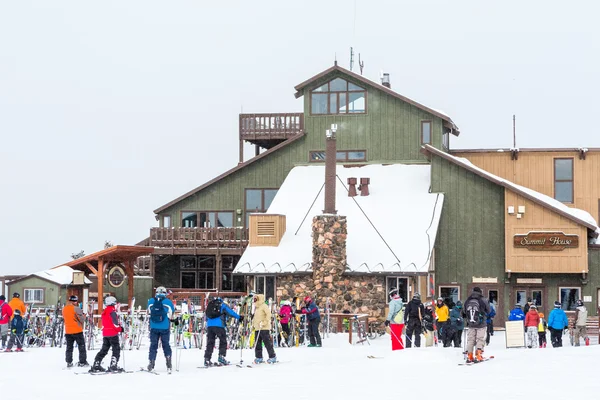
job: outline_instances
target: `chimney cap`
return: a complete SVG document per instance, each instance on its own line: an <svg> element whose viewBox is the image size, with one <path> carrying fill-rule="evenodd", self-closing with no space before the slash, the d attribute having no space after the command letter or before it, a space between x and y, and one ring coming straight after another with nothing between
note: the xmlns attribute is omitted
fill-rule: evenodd
<svg viewBox="0 0 600 400"><path fill-rule="evenodd" d="M391 87L390 78L390 74L388 73L382 73L381 80L382 85L387 87L389 88Z"/></svg>

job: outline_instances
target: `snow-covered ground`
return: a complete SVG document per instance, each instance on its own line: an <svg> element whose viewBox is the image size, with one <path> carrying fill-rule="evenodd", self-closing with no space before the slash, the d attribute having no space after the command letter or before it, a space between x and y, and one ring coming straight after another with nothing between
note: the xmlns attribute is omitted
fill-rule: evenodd
<svg viewBox="0 0 600 400"><path fill-rule="evenodd" d="M84 368L64 369L64 348L32 348L23 353L0 354L0 390L4 399L20 398L52 400L65 399L202 399L265 399L275 395L282 399L395 399L463 398L467 396L480 396L487 399L564 399L584 395L593 399L600 388L600 383L594 377L600 354L600 346L569 347L568 336L563 337L566 347L538 349L505 349L503 332L497 332L485 353L497 357L492 361L472 366L458 366L463 359L461 349L436 347L404 350L392 352L388 335L371 341L371 345L348 345L347 335L334 335L324 340L324 348L276 348L279 365L263 365L253 369L232 366L198 370L203 358L203 350L193 349L182 350L180 371L167 376L162 353L157 360L158 376L144 372L114 375L75 375L73 371L84 371ZM124 352L126 370L136 370L147 364L147 346L141 349ZM240 361L240 350L228 352L228 358L233 364ZM253 359L252 350L243 350L244 365ZM87 358L91 362L97 351L93 349ZM368 359L368 354L383 358Z"/></svg>

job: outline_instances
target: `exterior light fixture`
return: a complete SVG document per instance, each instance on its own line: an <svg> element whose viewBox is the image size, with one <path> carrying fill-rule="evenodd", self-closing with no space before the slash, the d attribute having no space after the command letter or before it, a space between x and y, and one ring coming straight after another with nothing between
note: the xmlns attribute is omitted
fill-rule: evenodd
<svg viewBox="0 0 600 400"><path fill-rule="evenodd" d="M336 124L331 124L331 131L335 134L338 128L338 125Z"/></svg>
<svg viewBox="0 0 600 400"><path fill-rule="evenodd" d="M331 130L326 130L326 136L329 140L330 139L333 137L333 134Z"/></svg>

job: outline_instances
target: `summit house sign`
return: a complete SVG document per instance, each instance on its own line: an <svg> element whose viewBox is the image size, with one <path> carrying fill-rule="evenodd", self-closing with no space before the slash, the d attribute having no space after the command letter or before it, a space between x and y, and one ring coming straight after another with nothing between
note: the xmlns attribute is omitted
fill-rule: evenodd
<svg viewBox="0 0 600 400"><path fill-rule="evenodd" d="M519 248L524 248L535 251L561 251L567 248L577 248L579 245L579 239L578 235L565 234L564 232L535 232L531 231L525 235L514 235L514 247Z"/></svg>

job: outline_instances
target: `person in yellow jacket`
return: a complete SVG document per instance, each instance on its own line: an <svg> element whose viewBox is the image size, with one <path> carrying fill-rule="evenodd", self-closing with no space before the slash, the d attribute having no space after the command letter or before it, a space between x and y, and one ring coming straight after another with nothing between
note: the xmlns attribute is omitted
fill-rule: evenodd
<svg viewBox="0 0 600 400"><path fill-rule="evenodd" d="M262 347L263 343L267 350L269 357L267 363L273 364L277 362L276 356L270 334L271 328L271 310L265 302L264 294L256 294L253 299L255 306L255 310L252 322L253 329L255 330L255 358L254 363L259 364L264 362L262 355Z"/></svg>
<svg viewBox="0 0 600 400"><path fill-rule="evenodd" d="M437 322L438 340L442 341L444 347L451 347L452 335L448 335L449 327L449 310L442 297L439 297L437 300L435 312L437 317Z"/></svg>
<svg viewBox="0 0 600 400"><path fill-rule="evenodd" d="M539 313L540 321L538 325L539 349L540 348L545 348L547 343L547 337L546 333L547 329L547 323L544 318L544 313Z"/></svg>
<svg viewBox="0 0 600 400"><path fill-rule="evenodd" d="M20 298L20 294L16 292L13 295L13 297L9 303L8 303L11 308L13 311L13 318L14 316L14 312L15 310L19 310L21 312L21 316L25 317L26 311L27 311L26 307L24 303Z"/></svg>

